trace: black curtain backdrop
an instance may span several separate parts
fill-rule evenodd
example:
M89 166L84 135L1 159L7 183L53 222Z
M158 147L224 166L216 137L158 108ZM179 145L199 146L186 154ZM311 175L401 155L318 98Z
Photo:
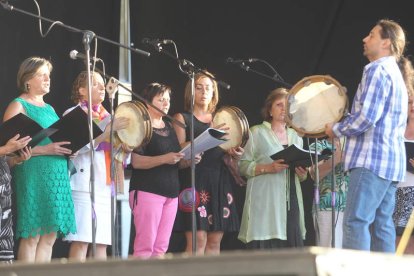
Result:
M243 71L234 65L226 64L226 58L261 58L272 64L284 79L292 85L305 77L320 74L330 75L348 88L348 94L351 101L361 76L362 70L367 61L363 56L362 40L380 18L389 18L398 22L406 29L408 41L414 40L414 20L410 13L411 1L397 0L393 1L377 0L354 1L336 0L327 0L219 1L182 0L178 1L148 0L131 0L131 40L137 48L147 50L153 54L148 58L132 53L132 89L138 94L147 83L155 81L168 84L173 87L171 114L181 111L183 106L183 90L188 77L179 71L176 62L167 56L157 52L151 47L140 42L144 38L154 38L173 39L177 45L180 58L188 59L198 66L215 74L217 78L231 84L231 90L220 90L220 105L235 105L243 110L252 126L261 122L260 109L269 91L281 85L251 72ZM78 72L84 68L83 62L70 60L68 54L73 48L83 53L82 34L72 33L59 26L55 27L45 39L39 35L38 20L16 12L11 12L0 8L0 110L2 115L9 102L19 94L16 88L16 75L19 64L27 57L37 55L51 59L54 66L51 91L46 99L60 114L71 105L70 98L71 84ZM38 0L44 17L60 21L80 29L90 30L101 36L117 41L119 36L119 0ZM98 56L104 60L108 74L118 76L118 48L103 41L98 41ZM307 208L308 245L313 244L313 234L309 211L312 200L312 183L306 182L304 186L305 204ZM35 3L30 0L9 0L10 4L17 8L36 13ZM222 249L236 249L242 247L234 234L225 236ZM183 248L182 237L173 237L171 252ZM237 188L239 212L243 204L244 189ZM270 74L270 70L261 64L252 64L251 68ZM412 54L414 48L409 44L406 55ZM172 45L166 45L164 49L173 53ZM43 23L44 31L51 24Z
M20 94L16 87L16 76L19 65L26 58L32 56L40 56L51 60L54 67L51 76L51 93L45 97L46 102L50 103L60 116L68 107L73 105L70 98L72 83L79 72L86 69L81 60L73 60L69 58L69 52L74 49L82 53L84 49L82 42L83 34L71 32L62 27L55 25L46 38L42 38L39 31L39 23L37 18L33 18L15 11L6 11L0 7L0 84L1 94L0 109L2 117L9 102ZM51 1L45 0L38 0L42 16L54 20L59 21L81 30L91 30L96 34L115 41L119 41L119 1L103 0L74 1L56 0ZM98 56L104 60L108 74L118 75L118 48L98 40ZM37 10L33 0L12 0L8 2L14 7L37 14ZM42 22L43 32L44 34L51 23ZM94 50L94 44L91 44L91 56Z

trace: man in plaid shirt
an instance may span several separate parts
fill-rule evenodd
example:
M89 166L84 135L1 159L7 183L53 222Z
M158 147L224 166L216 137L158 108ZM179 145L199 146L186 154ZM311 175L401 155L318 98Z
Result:
M331 137L347 136L347 141L344 156L344 169L350 171L350 179L347 202L345 210L343 226L343 248L387 252L395 252L395 229L392 218L395 202L396 183L405 179L406 161L404 141L404 134L407 118L408 96L404 71L412 74L412 65L403 55L405 44L405 37L403 29L396 23L390 20L380 20L363 41L364 45L364 54L370 62L364 69L362 79L357 90L350 115L340 122L326 125L326 134Z

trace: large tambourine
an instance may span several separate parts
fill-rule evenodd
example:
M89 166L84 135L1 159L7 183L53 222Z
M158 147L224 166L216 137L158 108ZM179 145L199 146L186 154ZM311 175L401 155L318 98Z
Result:
M249 126L248 121L244 113L238 108L234 106L226 106L219 109L215 114L213 118L213 125L216 126L225 123L229 129L227 137L228 141L220 145L221 149L227 150L234 147L244 147L247 142L249 138Z
M127 145L132 149L142 146L148 143L152 136L152 125L150 116L146 107L144 104L138 101L131 101L122 103L116 108L115 113L115 118L120 117L125 117L129 119L129 124L127 128L120 130L116 131L115 140L115 144L123 143Z
M325 131L325 125L328 123L334 123L340 121L347 112L348 104L348 99L346 94L346 90L340 83L330 76L324 75L313 75L305 78L298 82L290 89L287 101L286 116L286 122L302 136L314 138L320 138L326 136Z

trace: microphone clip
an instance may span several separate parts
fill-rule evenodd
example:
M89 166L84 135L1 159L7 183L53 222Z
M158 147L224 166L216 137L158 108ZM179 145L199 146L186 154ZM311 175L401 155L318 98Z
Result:
M108 82L106 86L106 90L108 94L109 99L114 99L115 94L118 90L119 81L116 78L112 77L111 77Z
M168 39L155 39L143 38L141 42L145 44L151 45L159 52L163 51L162 50L162 45L168 44L172 44L174 43L172 40Z
M252 63L257 61L259 60L255 58L241 59L234 59L230 57L229 56L226 60L226 63L234 64L238 66L242 69L246 71L249 71L251 67L245 64Z

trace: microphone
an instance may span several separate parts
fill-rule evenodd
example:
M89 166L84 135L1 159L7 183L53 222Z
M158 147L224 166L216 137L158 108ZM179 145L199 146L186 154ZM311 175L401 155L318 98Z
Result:
M168 39L155 39L143 38L142 41L142 43L152 45L156 47L158 47L162 44L166 44L175 43L172 40Z
M252 63L260 60L255 58L243 59L234 59L230 57L229 57L226 59L226 63L239 64L248 63Z
M216 80L217 84L227 90L230 90L231 86L225 82L224 81Z
M81 59L86 60L86 55L83 54L78 52L77 50L72 50L69 55L71 59ZM103 61L99 58L92 57L90 58L94 61Z

